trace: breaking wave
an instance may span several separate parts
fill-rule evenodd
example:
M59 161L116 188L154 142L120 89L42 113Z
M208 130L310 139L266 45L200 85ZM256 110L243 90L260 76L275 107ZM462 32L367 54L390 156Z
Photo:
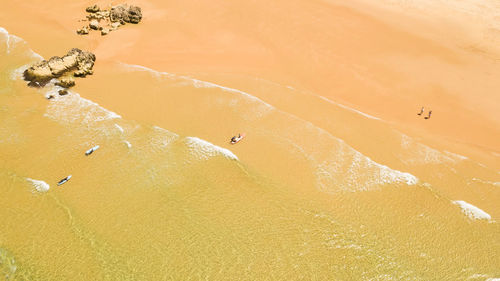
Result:
M4 34L3 35L6 39L6 53L9 55L14 48L16 44L21 42L26 43L23 39L15 35L9 33L5 28L1 27L0 28L0 34ZM43 57L37 53L30 49L28 51L32 57L43 61Z
M401 137L401 147L403 150L403 152L399 154L399 158L406 164L415 165L436 164L447 163L454 163L468 159L467 157L452 153L447 151L441 152L423 144L417 142L410 137L404 134L400 133Z
M491 220L491 216L490 215L479 208L475 206L464 201L463 201L457 200L459 201L453 201L453 203L458 205L462 210L463 213L468 217L473 220L479 220L483 219L487 220Z
M187 82L196 88L214 88L219 89L225 92L236 94L244 97L255 104L257 104L257 108L254 108L254 112L258 113L259 117L261 117L273 110L275 107L258 98L246 92L236 89L227 87L210 82L197 79L188 76L175 74L166 72L157 71L147 67L139 65L135 65L120 63L124 66L131 69L149 72L158 77L163 76L167 77L173 80L179 80L185 82Z
M63 88L54 85L46 94L48 96L52 95L53 97L50 103L48 104L45 116L61 123L68 124L80 124L89 125L96 122L120 118L121 116L100 106L96 103L81 97L78 93L68 91L68 94L64 96L59 96L58 91Z
M50 188L49 184L46 183L46 182L39 180L35 180L30 178L26 178L26 180L32 183L34 191L41 192L47 192Z
M221 155L229 159L238 160L238 157L228 149L217 146L207 141L200 139L196 137L186 137L185 141L189 149L190 153L200 160L207 160L211 157Z
M317 187L321 190L328 192L373 190L384 184L395 183L414 185L419 181L416 177L408 173L395 170L374 161L357 151L342 140L335 137L323 129L290 113L283 111L248 93L213 83L171 73L156 71L147 67L138 65L122 64L127 68L149 72L158 77L165 76L171 79L178 79L187 81L197 88L217 88L229 92L236 93L258 104L257 110L264 108L284 117L283 122L286 126L270 129L266 132L273 135L272 139L290 145L292 150L297 151L306 157L314 168L317 181ZM188 139L187 143L193 146L196 145L199 150L199 158L203 159L221 153L221 149L227 153L226 157L238 159L230 151L222 148L215 149L213 144L200 140ZM372 119L380 119L329 100L329 102ZM310 143L316 143L323 148L318 150ZM293 130L288 130L293 127Z

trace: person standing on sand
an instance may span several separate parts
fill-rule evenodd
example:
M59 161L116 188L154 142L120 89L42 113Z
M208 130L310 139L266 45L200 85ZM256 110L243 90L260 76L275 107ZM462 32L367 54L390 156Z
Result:
M431 109L428 114L428 116L424 117L426 119L430 119L432 111Z

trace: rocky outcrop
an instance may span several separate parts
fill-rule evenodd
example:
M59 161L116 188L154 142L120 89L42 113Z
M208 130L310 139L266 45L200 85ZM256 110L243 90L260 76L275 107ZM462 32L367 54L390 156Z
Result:
M94 5L86 8L86 12L91 13L95 13L100 11L100 8L96 5Z
M55 83L57 85L64 88L69 88L74 86L75 84L75 80L74 78L70 76L65 76L67 77L62 77L59 81Z
M142 15L141 8L136 6L129 6L125 4L123 4L111 8L110 13L110 18L111 22L120 22L121 24L128 23L132 23L136 24L140 22L142 18Z
M67 73L73 72L73 75L77 77L83 77L93 73L92 69L96 58L94 54L75 48L69 51L64 57L53 57L48 60L44 60L30 67L24 71L23 76L26 81L30 81L30 85L38 85L43 86L53 78L57 78Z
M77 34L82 35L86 35L92 30L100 30L102 36L106 35L110 32L117 29L118 27L127 23L131 23L136 24L140 22L142 18L142 12L140 7L134 6L130 6L126 4L123 4L111 7L111 9L107 10L106 9L102 10L96 5L92 6L86 8L87 13L89 13L86 17L87 25L77 30Z
M86 26L82 27L83 28L77 30L77 34L81 35L85 35L89 34L89 27L87 26Z

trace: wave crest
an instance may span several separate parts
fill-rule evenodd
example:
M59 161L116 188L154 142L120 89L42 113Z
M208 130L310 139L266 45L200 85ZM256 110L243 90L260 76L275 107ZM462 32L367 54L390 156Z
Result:
M238 160L238 157L228 149L217 146L209 142L196 137L186 137L186 143L191 154L197 158L201 160L207 160L211 157L221 155L229 159Z

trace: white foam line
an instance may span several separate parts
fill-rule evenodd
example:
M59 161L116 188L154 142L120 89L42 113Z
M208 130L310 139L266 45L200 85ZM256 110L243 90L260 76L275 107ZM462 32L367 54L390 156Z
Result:
M118 124L114 124L115 127L122 133L124 133L124 129L119 125Z
M270 109L274 109L274 106L273 106L254 96L246 92L236 89L227 87L210 82L201 80L187 76L182 75L178 75L166 72L160 72L144 66L138 65L134 65L122 63L122 65L132 68L150 72L158 76L163 75L173 79L181 79L190 81L195 88L218 88L224 91L228 92L237 93L246 97L250 99L258 102L263 104Z
M154 124L153 129L169 135L171 135L177 138L178 136L179 138L179 135L168 130L155 125Z
M346 143L341 139L334 136L327 131L321 128L316 126L310 122L288 113L282 112L290 117L305 123L307 126L316 128L319 132L326 135L330 138L337 141L343 145L349 150L353 152L355 157L359 159L364 158L369 166L373 165L380 169L381 175L380 173L381 179L384 183L399 182L404 182L409 185L414 185L418 183L418 178L411 174L406 172L402 172L391 168L387 166L374 161L372 159L358 151ZM320 163L319 170L323 169L322 168ZM327 171L324 172L328 173Z
M11 75L11 80L18 80L23 79L23 74L25 70L29 67L30 67L31 64L26 64L14 70Z
M310 94L314 96L318 97L330 103L340 107L359 114L368 118L377 120L381 120L380 118L372 116L360 111L347 106L331 100L323 96L321 96L311 92ZM271 81L261 78L257 78L257 80L259 80L276 85L282 87L284 86L280 84L272 81ZM287 85L283 87L285 87L289 89L298 92L302 92L297 89L289 85Z
M348 110L359 114L368 118L377 120L381 120L380 118L372 116L360 111L347 106L333 101L323 96L317 96L320 98L330 103L340 107Z
M484 180L477 178L476 179L475 177L471 179L474 181L476 181L484 184L488 184L500 187L500 182L496 182Z
M453 157L463 160L467 160L468 158L468 157L458 154L454 153L444 150L443 152Z
M368 165L373 165L380 169L382 180L384 182L389 182L389 178L394 181L407 183L409 185L415 185L419 180L411 174L392 169L384 165L377 163L359 152L340 139L335 137L323 129L307 121L287 112L282 111L254 96L245 92L235 89L223 86L217 84L196 79L190 77L177 75L166 72L161 72L139 65L135 65L120 63L127 67L144 71L150 72L158 76L164 75L173 79L180 78L186 80L186 79L191 81L195 87L216 87L226 91L237 93L263 104L267 107L285 115L290 117L290 118L304 122L307 127L313 127L318 129L322 133L337 141L345 144L347 148L351 150L355 153L366 158ZM364 113L340 104L334 102L323 97L321 97L329 102L372 119L380 120L379 118L368 115ZM236 160L238 158L227 149L219 148L231 153L228 155L233 155ZM201 141L213 145L206 141L200 140ZM191 142L196 143L192 138Z
M2 33L6 36L7 54L10 54L11 48L10 43L12 39L13 43L17 42L26 41L21 38L15 35L9 33L5 28L1 27L0 28L0 33ZM39 58L37 59L43 60L43 57L32 50L30 49L31 55L35 58Z
M186 142L192 153L202 159L206 160L210 157L215 156L219 154L227 158L234 160L238 160L238 157L228 149L217 146L205 140L195 137L186 137Z
M132 146L130 142L126 140L123 142L128 146L126 147L131 148Z
M48 104L46 113L43 115L45 116L58 121L70 123L73 122L81 122L87 124L94 122L121 118L121 116L114 112L107 110L96 103L87 99L81 97L78 93L72 92L65 96L59 96L57 91L63 88L55 86L45 94L47 95L51 95L55 98Z
M0 27L0 33L1 33L5 34L6 38L7 52L8 55L10 52L10 42L11 40L15 43L16 42L24 41L21 38L14 35L10 34L9 33L5 28Z
M46 182L39 180L35 180L30 178L26 178L27 181L31 182L35 190L39 192L47 192L50 188L49 184L46 183Z
M491 216L487 213L475 206L464 201L458 200L456 201L451 201L455 204L459 205L462 210L463 213L468 217L473 220L480 220L482 219L491 220Z
M365 157L366 157L369 162L377 167L382 171L385 171L382 175L382 180L386 183L400 182L404 182L408 185L416 185L418 182L418 178L411 174L406 172L402 172L397 170L392 169L389 167L385 165L376 162L371 159L367 156L364 155L357 151L356 152Z
M453 163L467 159L466 157L446 151L441 152L441 151L420 143L414 140L410 137L396 130L394 131L401 135L401 147L406 151L401 153L400 152L400 157L405 164L414 164L418 165L427 164L437 164L447 162Z

